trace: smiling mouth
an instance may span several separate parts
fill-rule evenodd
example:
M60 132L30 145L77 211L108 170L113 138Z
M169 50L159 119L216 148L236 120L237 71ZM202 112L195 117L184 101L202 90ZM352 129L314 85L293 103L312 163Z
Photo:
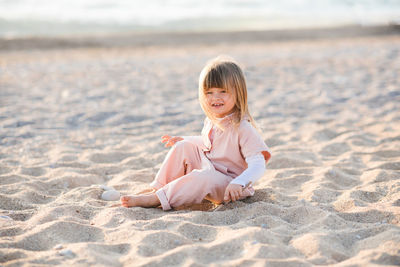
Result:
M212 104L213 107L220 107L224 105L225 104L219 103L215 104Z

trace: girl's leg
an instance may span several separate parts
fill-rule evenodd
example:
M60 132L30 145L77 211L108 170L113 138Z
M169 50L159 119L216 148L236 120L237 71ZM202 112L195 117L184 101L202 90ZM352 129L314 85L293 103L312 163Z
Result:
M197 146L187 141L183 140L178 142L171 148L166 157L163 163L154 180L150 185L153 189L158 189L173 181L178 178L187 174L191 172L192 170L201 168L201 158L200 153L203 153Z
M155 193L157 189L161 188L167 184L184 175L191 172L194 169L201 169L201 158L200 153L203 153L198 147L189 142L183 140L178 142L171 148L164 161L154 180L150 185L152 188L143 191L136 195L126 196L121 197L120 199L122 206L129 207L137 206L146 207L156 207L160 205L160 201Z
M156 193L163 209L168 210L174 207L178 207L184 205L199 204L205 198L216 203L222 203L225 190L232 178L212 169L207 169L205 170L195 170L173 181L156 191Z

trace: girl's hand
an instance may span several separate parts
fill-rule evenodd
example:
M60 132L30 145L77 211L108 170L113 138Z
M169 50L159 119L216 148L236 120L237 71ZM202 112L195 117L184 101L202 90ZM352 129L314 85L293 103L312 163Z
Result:
M243 189L244 188L240 185L236 184L229 184L226 189L225 191L224 198L224 202L229 202L229 200L233 201L234 203L237 199L238 201L242 195Z
M174 145L177 142L183 140L183 138L182 137L174 136L172 137L168 135L165 135L161 137L162 139L162 143L165 143L165 147L169 147Z

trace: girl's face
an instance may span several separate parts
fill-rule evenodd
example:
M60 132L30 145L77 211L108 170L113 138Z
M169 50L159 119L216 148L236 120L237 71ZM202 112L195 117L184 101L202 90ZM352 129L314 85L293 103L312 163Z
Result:
M220 88L210 88L205 92L207 104L209 108L209 110L213 113L215 117L220 118L222 118L228 115L234 111L235 103L235 98L233 94L224 89Z

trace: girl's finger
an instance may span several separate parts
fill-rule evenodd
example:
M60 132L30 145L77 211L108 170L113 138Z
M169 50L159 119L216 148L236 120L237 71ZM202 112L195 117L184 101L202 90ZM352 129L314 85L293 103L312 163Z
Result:
M240 198L240 193L237 191L235 191L235 200L239 200Z
M166 141L170 140L171 137L167 135L165 135L161 137L162 141L162 142L166 142Z
M174 143L175 143L181 140L181 138L179 137L173 137L172 139Z
M225 191L224 197L224 201L226 202L229 201L229 191Z
M239 192L236 192L236 200L239 200L241 195L240 194Z
M168 142L172 141L170 140L172 139L168 136L162 139L162 141L163 143Z
M234 203L236 201L236 197L233 191L231 193L231 199Z

